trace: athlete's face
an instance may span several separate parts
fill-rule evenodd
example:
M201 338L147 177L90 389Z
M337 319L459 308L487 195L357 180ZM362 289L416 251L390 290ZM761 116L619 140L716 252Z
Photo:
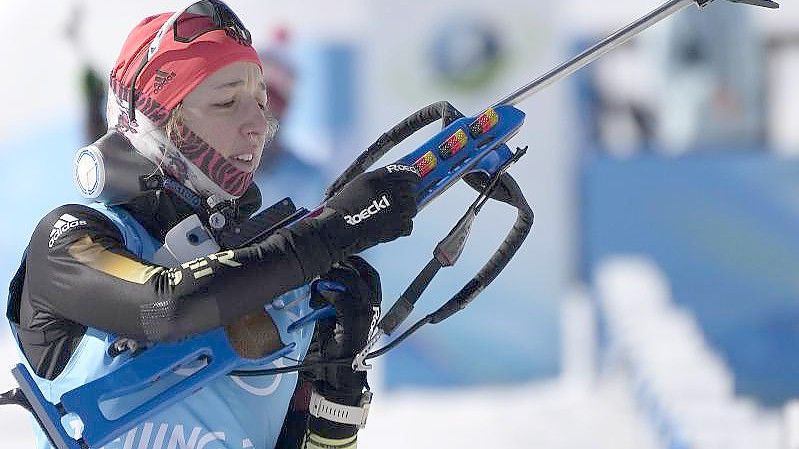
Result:
M265 142L270 132L266 111L266 90L263 77L258 66L251 62L236 62L222 68L207 78L183 99L183 124L205 141L239 170L250 173L258 167Z

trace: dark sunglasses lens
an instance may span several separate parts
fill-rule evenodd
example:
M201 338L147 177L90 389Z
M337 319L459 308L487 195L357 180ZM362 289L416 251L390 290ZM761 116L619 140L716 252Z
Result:
M200 1L187 8L176 21L174 27L174 37L176 41L187 43L210 31L219 30L225 30L227 34L236 39L247 44L251 44L250 34L232 11L221 3L209 1Z
M205 33L220 28L218 21L215 18L215 12L213 6L208 2L202 1L196 3L183 12L176 21L174 26L175 34L175 40L182 42L190 42Z
M236 14L227 7L223 5L219 5L217 12L220 22L229 35L234 38L249 45L252 43L250 34Z

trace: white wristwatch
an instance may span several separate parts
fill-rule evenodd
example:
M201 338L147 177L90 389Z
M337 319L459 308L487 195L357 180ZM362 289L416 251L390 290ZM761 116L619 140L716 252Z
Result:
M372 398L372 392L367 390L362 395L358 406L349 406L336 403L328 400L314 390L312 390L310 400L309 411L312 416L323 418L330 421L345 424L355 425L361 428L365 427Z

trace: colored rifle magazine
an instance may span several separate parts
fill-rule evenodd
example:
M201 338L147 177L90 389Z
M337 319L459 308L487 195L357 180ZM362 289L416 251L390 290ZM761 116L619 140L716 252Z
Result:
M467 134L462 130L460 129L439 146L439 154L444 160L454 155L459 151L466 146L468 139Z
M472 137L477 137L488 131L498 123L498 115L493 108L489 108L481 114L469 127Z
M435 168L437 164L437 160L435 156L432 151L428 151L421 157L412 164L419 170L421 178L425 176L429 173Z

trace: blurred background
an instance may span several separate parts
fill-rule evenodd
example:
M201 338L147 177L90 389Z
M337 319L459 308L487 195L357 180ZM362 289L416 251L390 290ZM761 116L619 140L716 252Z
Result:
M701 12L694 7L679 13L589 67L520 104L528 119L510 145L531 147L528 155L511 169L537 213L533 233L508 268L469 308L442 324L426 327L376 363L369 380L376 392L368 427L360 433L360 447L402 448L495 447L528 448L799 448L799 343L799 24L799 6L787 1L776 11L718 1ZM438 100L448 100L466 114L473 114L660 4L656 1L530 0L459 0L384 2L360 0L288 2L229 1L251 31L264 60L271 106L282 119L280 135L257 178L268 204L290 195L298 205L315 206L325 186L380 134L417 109ZM9 213L0 226L0 280L10 281L36 222L55 205L82 201L70 180L73 152L103 133L106 76L128 31L144 16L181 7L185 2L63 1L33 8L28 1L5 0L0 31L6 68L0 75L0 190ZM397 298L474 196L468 188L457 186L426 208L415 221L414 236L382 246L366 254L383 276L385 302ZM416 319L438 307L479 269L510 228L515 216L511 208L488 205L458 266L443 272L417 305ZM29 418L21 408L1 407L0 432L3 447L32 447ZM14 386L9 371L18 358L9 331L0 334L0 387ZM384 164L398 158L434 134L433 126L385 157Z

